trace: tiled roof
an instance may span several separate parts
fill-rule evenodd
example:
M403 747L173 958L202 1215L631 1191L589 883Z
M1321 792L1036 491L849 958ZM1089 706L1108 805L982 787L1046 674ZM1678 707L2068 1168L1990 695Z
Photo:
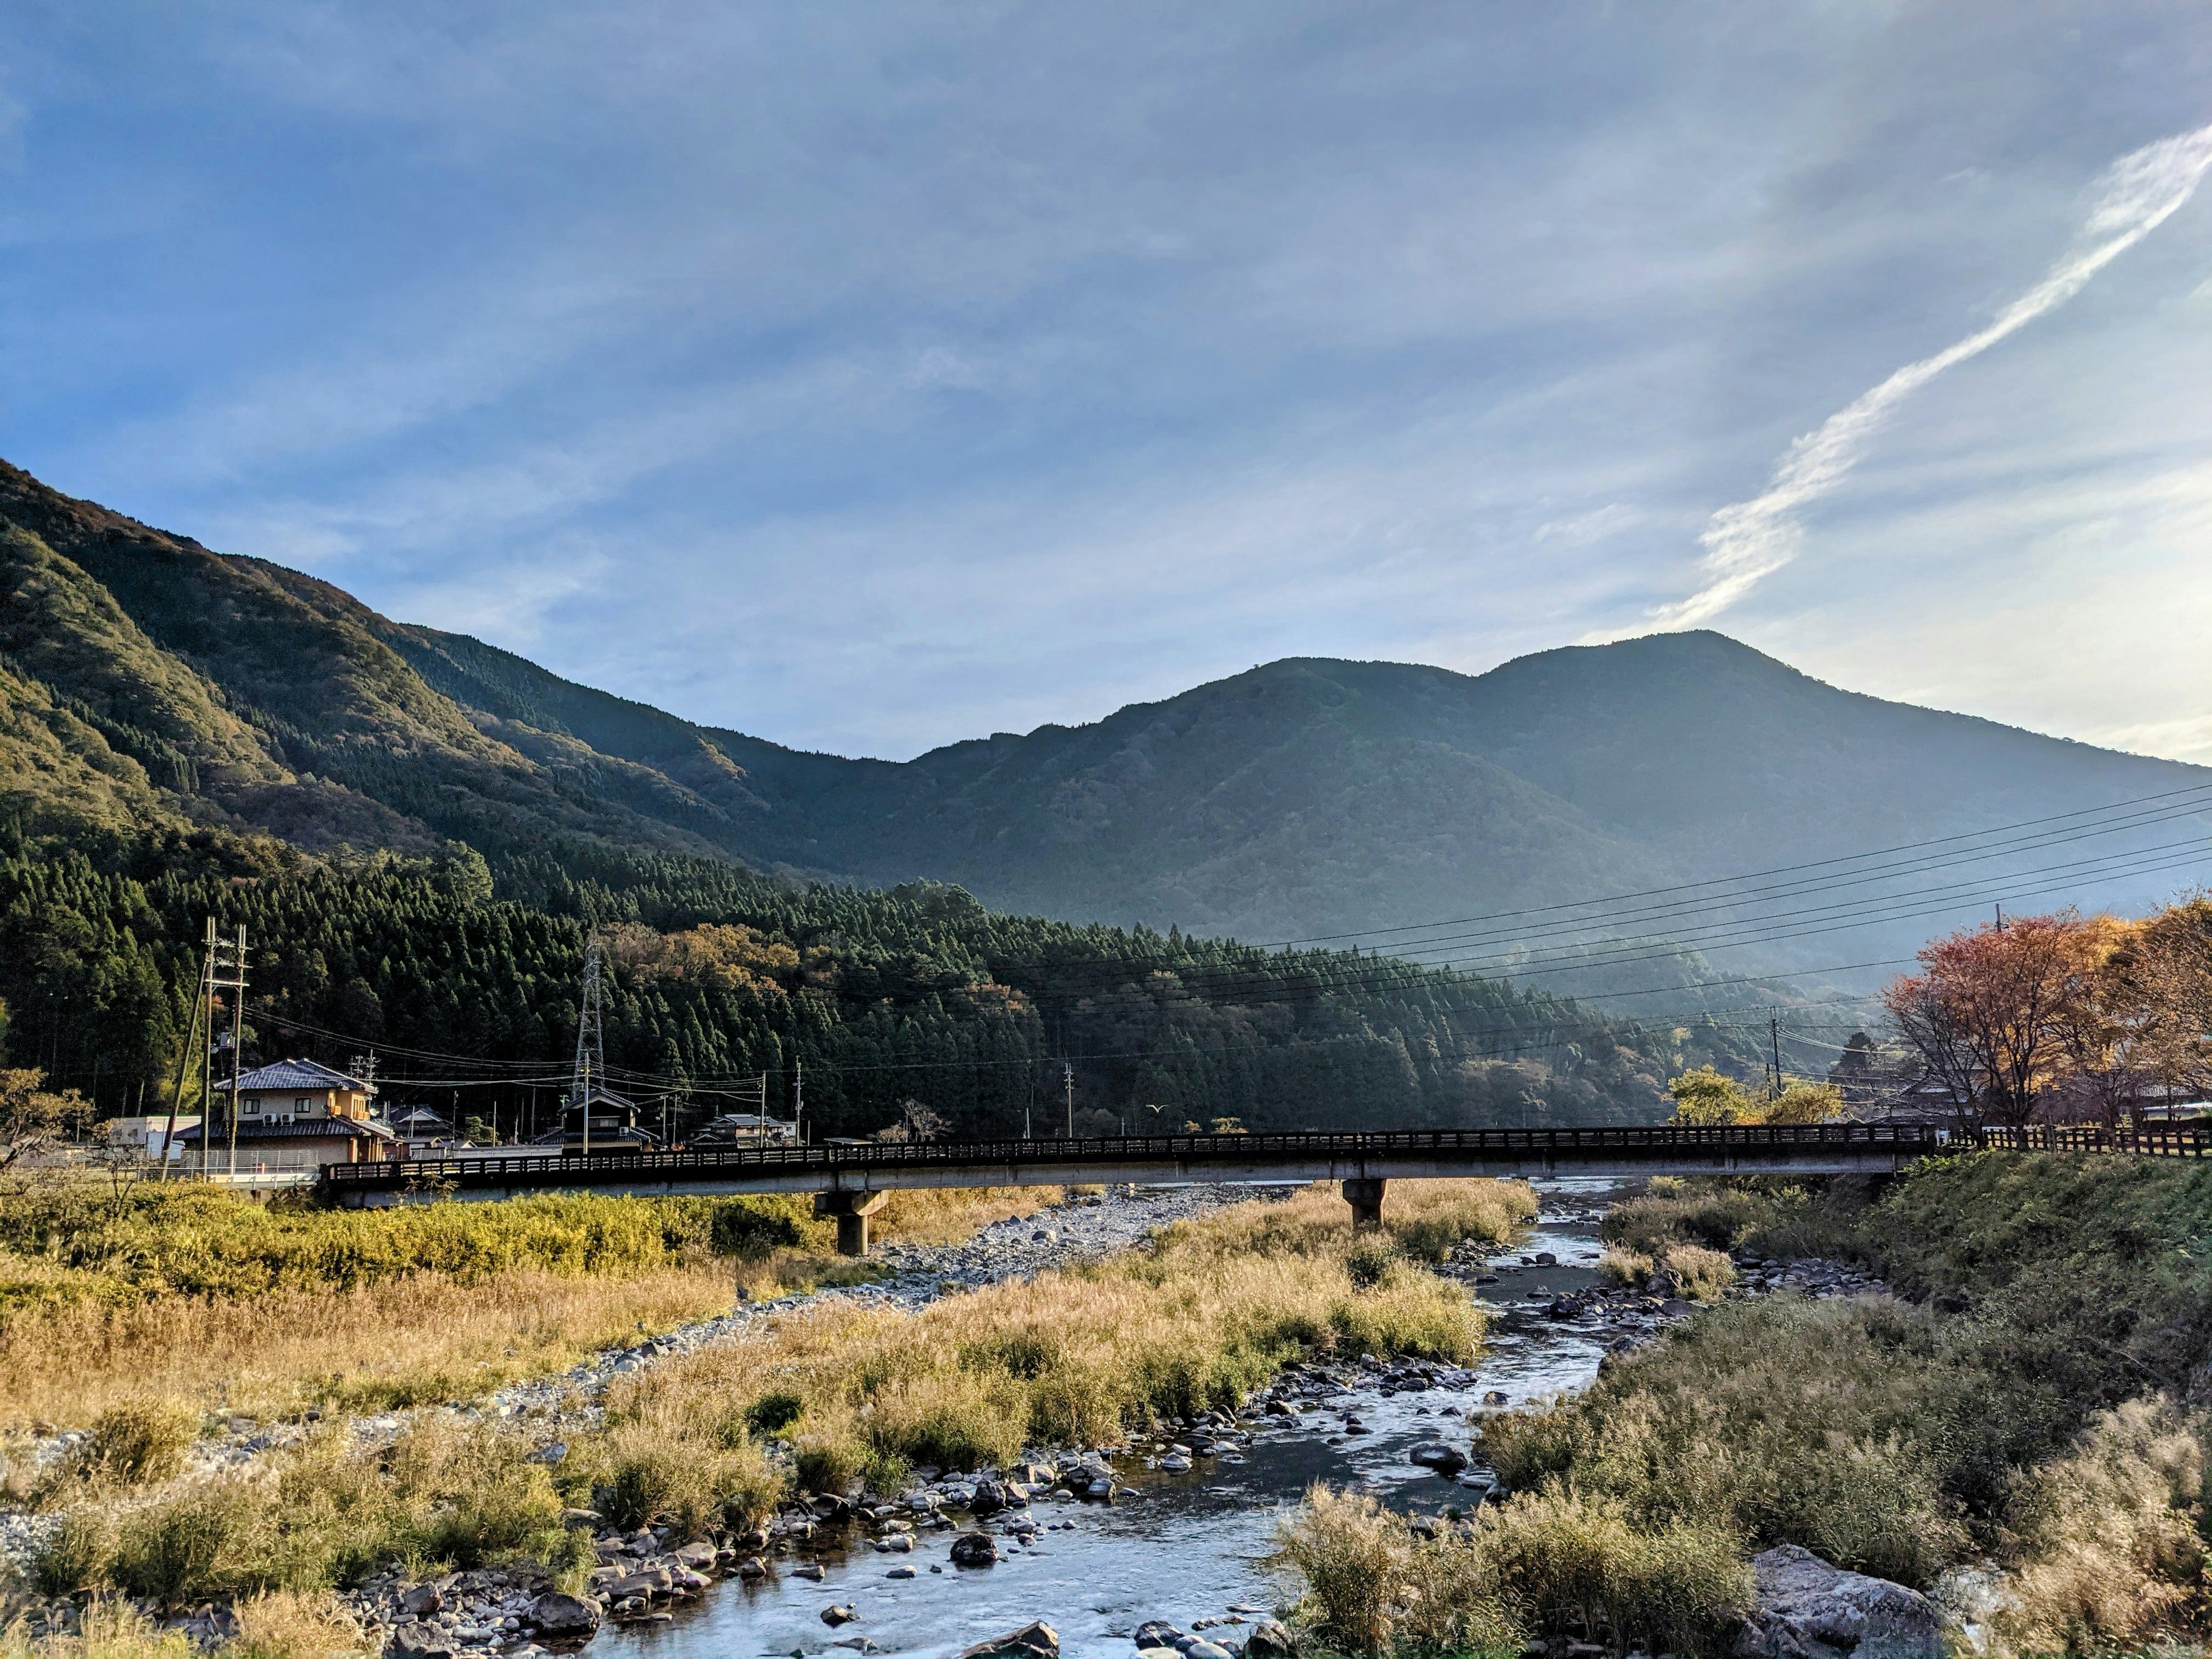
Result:
M367 1084L309 1060L287 1059L246 1073L237 1080L240 1091L295 1090L322 1091L338 1089L365 1091ZM230 1085L228 1080L221 1080L216 1086L226 1091Z
M236 1130L240 1143L255 1140L325 1138L366 1139L390 1142L398 1139L389 1127L376 1122L352 1119L316 1117L289 1122L272 1122L241 1117ZM197 1144L201 1132L198 1127L180 1131L175 1139L181 1144ZM230 1129L227 1122L216 1125L214 1133L216 1142L227 1141Z

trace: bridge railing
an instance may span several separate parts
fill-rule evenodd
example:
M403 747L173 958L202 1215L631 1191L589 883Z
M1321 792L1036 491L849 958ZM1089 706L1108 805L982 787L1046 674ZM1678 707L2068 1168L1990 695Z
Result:
M531 1153L329 1165L323 1170L325 1188L337 1193L444 1187L574 1186L617 1177L709 1180L719 1175L819 1174L824 1176L929 1168L1172 1164L1185 1167L1388 1159L1431 1154L1590 1156L1603 1153L1659 1161L1695 1152L1724 1154L1859 1148L1916 1155L1937 1150L1942 1134L1928 1127L1848 1124L1614 1127L1136 1136L767 1147L730 1147L671 1152L631 1149L586 1153Z
M2103 1127L2033 1124L2021 1126L1990 1126L1976 1131L1973 1137L1979 1145L1994 1149L2078 1153L2126 1153L2144 1156L2201 1158L2212 1156L2212 1130L2190 1127L2162 1127L2113 1129Z

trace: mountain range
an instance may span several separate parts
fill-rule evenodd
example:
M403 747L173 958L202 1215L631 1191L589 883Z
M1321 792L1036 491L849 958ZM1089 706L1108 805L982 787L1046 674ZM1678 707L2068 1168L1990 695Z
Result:
M1656 956L1711 976L1892 958L1994 896L2027 908L2064 901L2138 909L2185 885L2210 823L2187 794L2117 820L2112 805L2212 787L2212 769L2118 752L1832 688L1717 633L1692 632L1535 653L1477 676L1397 663L1286 659L1085 725L992 735L895 763L804 752L586 688L472 637L392 621L317 578L140 524L0 463L0 793L20 818L105 831L216 825L265 831L310 851L468 843L488 854L610 846L738 861L762 870L881 886L923 877L959 884L996 908L1277 942L1491 915L1431 957L1555 975L1582 988L1649 979ZM1559 906L1833 860L1762 884L1802 890L1765 897L1743 882L1585 910ZM1868 862L1869 852L1947 839L1946 844ZM1380 936L1382 949L1416 949L1419 936Z

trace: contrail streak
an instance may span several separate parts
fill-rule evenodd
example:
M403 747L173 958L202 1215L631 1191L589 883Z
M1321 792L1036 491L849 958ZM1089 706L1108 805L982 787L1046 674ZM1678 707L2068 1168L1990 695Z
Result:
M1932 356L1906 365L1793 444L1760 495L1717 510L1699 538L1705 552L1699 566L1704 585L1688 598L1650 613L1662 629L1694 627L1718 614L1796 556L1802 535L1795 518L1799 509L1832 491L1856 465L1874 433L1906 398L1946 370L1978 355L2074 297L2106 266L2146 236L2188 201L2212 161L2212 125L2146 146L2121 158L2101 177L2094 205L2067 252L2038 283L2010 304L1989 325Z

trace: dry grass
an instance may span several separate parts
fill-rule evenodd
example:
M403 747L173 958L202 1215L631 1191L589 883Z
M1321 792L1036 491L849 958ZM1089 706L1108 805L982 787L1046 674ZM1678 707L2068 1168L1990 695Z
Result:
M360 1630L326 1592L269 1591L237 1603L235 1612L240 1627L238 1637L223 1650L225 1659L322 1659L367 1651L370 1647Z
M18 1429L33 1423L84 1425L115 1409L171 1399L199 1412L227 1408L263 1417L285 1416L313 1403L361 1411L471 1397L519 1376L552 1371L641 1329L655 1330L726 1310L734 1291L730 1267L699 1265L599 1279L523 1270L466 1284L430 1273L346 1292L274 1291L246 1301L168 1297L123 1310L76 1308L17 1320L0 1334L0 1423Z
M126 1603L109 1601L95 1602L86 1610L78 1636L33 1638L20 1624L0 1631L0 1659L199 1659L198 1649L181 1631L162 1631L153 1621Z
M348 1411L374 1411L472 1398L515 1379L556 1371L616 1342L725 1311L740 1285L757 1297L869 1279L878 1270L834 1255L835 1223L798 1222L803 1245L722 1258L697 1249L672 1265L595 1274L526 1267L466 1277L428 1270L348 1289L272 1289L248 1297L167 1296L125 1303L70 1297L43 1307L21 1304L0 1332L0 1434L39 1425L86 1425L103 1413L173 1401L198 1413L223 1409L270 1419L317 1405ZM898 1192L878 1218L883 1236L915 1243L958 1239L997 1219L1031 1214L1063 1199L1062 1188ZM21 1279L67 1271L21 1261Z
M1600 1271L1613 1282L1658 1294L1704 1301L1717 1301L1737 1276L1734 1263L1726 1253L1691 1244L1661 1244L1656 1255L1608 1244L1600 1261Z
M1417 1539L1403 1516L1382 1508L1373 1498L1316 1486L1298 1515L1280 1528L1275 1563L1302 1592L1293 1617L1327 1650L1356 1655L1517 1653L1528 1632L1604 1642L1616 1651L1713 1652L1723 1649L1733 1620L1749 1601L1750 1574L1735 1537L1723 1527L1677 1522L1643 1528L1632 1524L1618 1504L1564 1493L1523 1494L1480 1512L1476 1522L1432 1540Z
M1291 1358L1310 1351L1416 1352L1464 1359L1480 1344L1482 1316L1458 1288L1392 1262L1375 1273L1355 1273L1354 1256L1370 1246L1352 1235L1347 1209L1330 1189L1314 1189L1283 1204L1249 1203L1164 1229L1148 1250L940 1301L915 1314L836 1305L786 1316L748 1341L703 1352L623 1382L609 1401L616 1422L697 1415L712 1407L765 1425L792 1443L809 1484L835 1489L862 1478L878 1489L895 1487L912 1464L965 1468L1012 1461L1026 1444L1109 1445L1159 1413L1183 1414L1235 1403ZM1510 1229L1516 1204L1497 1184L1468 1182L1422 1214L1450 1209L1459 1227Z
M2000 1643L2016 1653L2118 1653L2140 1650L2160 1637L2197 1634L2206 1613L2207 1545L2197 1523L2205 1494L2205 1437L2212 1419L2162 1399L2133 1401L2094 1419L2070 1454L2036 1471L2023 1482L2012 1515L2021 1559L2008 1604L1993 1621Z

